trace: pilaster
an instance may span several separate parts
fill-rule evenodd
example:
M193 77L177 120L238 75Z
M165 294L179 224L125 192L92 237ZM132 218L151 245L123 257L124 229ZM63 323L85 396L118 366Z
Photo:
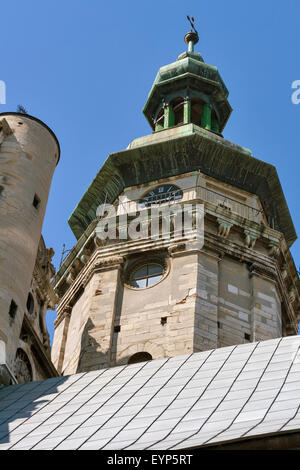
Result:
M258 263L254 263L250 266L251 298L251 341L261 341L282 336L282 320L281 303L276 286L276 272Z

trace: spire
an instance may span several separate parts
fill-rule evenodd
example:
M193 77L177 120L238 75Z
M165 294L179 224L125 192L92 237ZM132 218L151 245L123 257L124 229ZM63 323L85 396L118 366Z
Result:
M194 26L194 17L192 17L190 18L188 15L187 18L191 25L191 30L185 35L184 40L188 46L188 52L194 52L194 45L198 43L199 39L199 36L197 31Z

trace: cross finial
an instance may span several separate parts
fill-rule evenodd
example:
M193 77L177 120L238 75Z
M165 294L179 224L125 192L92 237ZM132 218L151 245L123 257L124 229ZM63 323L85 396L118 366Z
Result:
M194 17L192 17L190 18L187 14L187 18L191 25L191 32L194 31L198 36L198 33L194 26Z
M187 18L191 26L191 30L190 32L186 34L184 39L185 41L188 45L188 50L189 52L193 52L194 48L194 45L198 42L199 38L198 33L194 26L194 17L191 17L191 19L188 15Z

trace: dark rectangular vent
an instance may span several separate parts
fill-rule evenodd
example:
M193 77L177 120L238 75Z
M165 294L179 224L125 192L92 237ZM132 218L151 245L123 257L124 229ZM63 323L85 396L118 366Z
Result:
M15 318L17 310L17 304L13 301L15 300L11 300L11 302L9 310L9 315L11 318Z
M35 208L38 209L39 205L40 205L40 201L39 197L35 194L33 201L33 203L32 203Z

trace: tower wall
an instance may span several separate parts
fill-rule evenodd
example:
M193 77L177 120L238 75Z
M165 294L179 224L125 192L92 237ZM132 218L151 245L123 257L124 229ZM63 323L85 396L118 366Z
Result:
M253 271L238 253L234 258L228 253L221 253L217 246L211 247L207 241L202 250L195 250L192 239L181 245L170 245L166 248L153 245L150 250L144 251L144 245L141 241L134 255L127 251L125 257L111 254L104 258L101 249L96 249L91 258L65 293L59 305L52 354L52 359L59 372L65 375L125 364L137 353L150 353L153 359L168 357L238 344L275 338L282 336L282 313L275 280ZM127 284L127 273L137 261L141 264L146 260L157 259L158 255L167 263L166 276L159 282L148 289L134 289ZM247 252L252 257L258 256L260 252Z
M279 185L278 177L268 165L257 161L247 152L195 126L186 125L136 140L131 147L120 155L113 154L106 167L101 170L69 220L79 240L63 263L53 282L59 299L52 355L53 361L63 375L123 364L138 360L173 356L255 341L260 341L297 333L300 299L297 285L298 277L288 244L293 240L293 227L281 196L279 210L271 210L265 201L273 197L267 179ZM97 238L96 221L91 215L99 202L98 196L103 187L108 188L106 195L114 203L119 218L126 213L134 217L146 197L149 204L160 204L159 193L172 193L173 184L177 189L177 204L201 204L204 209L204 245L200 247L193 246L194 237L186 234L169 239L142 238L138 240L109 239L102 242ZM165 268L163 279L149 287L132 283L134 272L156 261ZM191 136L201 135L195 146L184 134L189 131ZM214 141L214 149L206 147ZM170 209L174 200L170 197L169 203ZM225 155L225 146L231 149ZM190 171L184 171L185 164Z
M220 187L214 206L211 197L205 205L204 230L204 247L198 247L193 237L166 241L141 239L139 240L99 243L92 232L84 249L79 245L64 263L65 271L59 272L56 278L57 292L60 298L52 353L52 359L59 372L65 375L128 363L135 354L148 353L154 359L173 356L255 341L261 341L296 332L289 327L289 320L283 310L283 303L288 309L287 286L281 283L281 275L277 267L283 262L278 258L278 250L269 249L269 237L280 240L281 234L267 227L256 224L258 230L256 242L250 248L248 238L244 236L248 226L254 227L252 221L240 218L228 209L218 205L222 189L225 195L229 186ZM164 276L158 283L149 288L133 288L129 281L131 273L138 267L148 262L157 262L164 266ZM135 187L127 190L128 199L134 192L133 200L138 199L136 192L144 194L145 187ZM186 178L168 180L182 185ZM199 190L188 190L194 199ZM289 332L282 327L285 323Z
M43 222L53 173L59 158L59 146L57 140L51 130L40 121L27 115L14 113L0 115L0 261L0 340L5 343L7 365L11 368L15 356L34 268L37 256Z

